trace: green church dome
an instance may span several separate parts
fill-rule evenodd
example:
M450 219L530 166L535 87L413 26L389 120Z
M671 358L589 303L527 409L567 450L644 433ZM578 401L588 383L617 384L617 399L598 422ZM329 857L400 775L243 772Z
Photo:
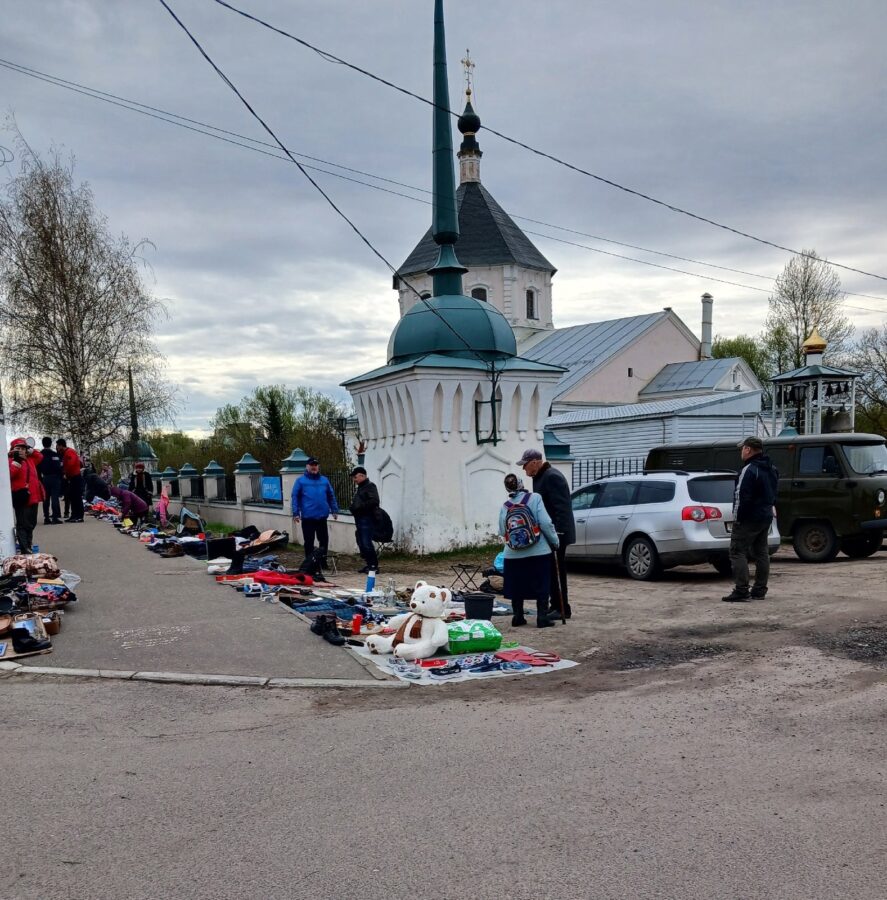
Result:
M486 360L500 360L517 356L516 341L511 327L505 318L496 308L485 302L461 295L445 295L418 302L405 314L393 331L388 348L389 365L404 362L431 354L438 354L464 358L475 358L479 356Z

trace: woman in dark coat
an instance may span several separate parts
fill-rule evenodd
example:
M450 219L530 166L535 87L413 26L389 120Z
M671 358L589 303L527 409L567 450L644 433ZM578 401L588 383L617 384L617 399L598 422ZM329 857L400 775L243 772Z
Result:
M151 475L145 468L144 463L136 463L132 474L129 480L128 489L143 501L150 511L153 501L153 483Z

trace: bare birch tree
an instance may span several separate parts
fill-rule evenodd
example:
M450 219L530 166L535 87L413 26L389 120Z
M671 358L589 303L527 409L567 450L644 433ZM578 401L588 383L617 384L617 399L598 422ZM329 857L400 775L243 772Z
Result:
M166 311L143 286L139 270L139 254L145 243L133 245L125 236L113 237L103 216L96 211L91 190L86 183L75 184L73 159L65 161L56 150L45 161L21 139L22 163L18 175L9 181L0 204L0 372L11 417L50 434L70 436L81 449L124 437L130 423L127 369L131 365L136 388L136 410L145 426L168 419L175 392L163 377L163 360L153 339L155 323Z
M844 298L839 277L828 263L820 259L814 250L804 250L803 254L793 257L776 280L774 292L769 299L769 311L765 325L765 340L776 373L804 365L803 343L815 327L827 342L829 355L838 356L847 351L853 326L840 309Z

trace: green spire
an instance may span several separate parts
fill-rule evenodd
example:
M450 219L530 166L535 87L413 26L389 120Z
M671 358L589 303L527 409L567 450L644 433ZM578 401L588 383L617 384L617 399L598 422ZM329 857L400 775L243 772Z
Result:
M459 263L453 246L459 238L459 228L455 194L455 180L452 135L450 118L443 5L443 0L435 0L434 29L434 65L433 156L433 239L440 249L437 261L429 273L433 278L433 296L462 295L462 274L468 270Z

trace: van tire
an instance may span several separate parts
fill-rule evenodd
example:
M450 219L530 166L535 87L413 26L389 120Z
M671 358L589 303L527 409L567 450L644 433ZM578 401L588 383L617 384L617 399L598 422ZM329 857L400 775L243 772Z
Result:
M883 534L880 530L873 533L860 536L859 535L842 539L841 544L841 551L850 558L855 559L859 559L866 558L872 555L881 548L883 540Z
M652 541L640 534L629 539L625 546L623 558L625 567L630 577L636 580L648 581L657 579L661 573L661 566L658 553Z
M819 563L825 563L833 561L839 552L839 543L833 528L829 522L825 521L803 522L795 528L793 539L793 546L798 557L804 562Z

